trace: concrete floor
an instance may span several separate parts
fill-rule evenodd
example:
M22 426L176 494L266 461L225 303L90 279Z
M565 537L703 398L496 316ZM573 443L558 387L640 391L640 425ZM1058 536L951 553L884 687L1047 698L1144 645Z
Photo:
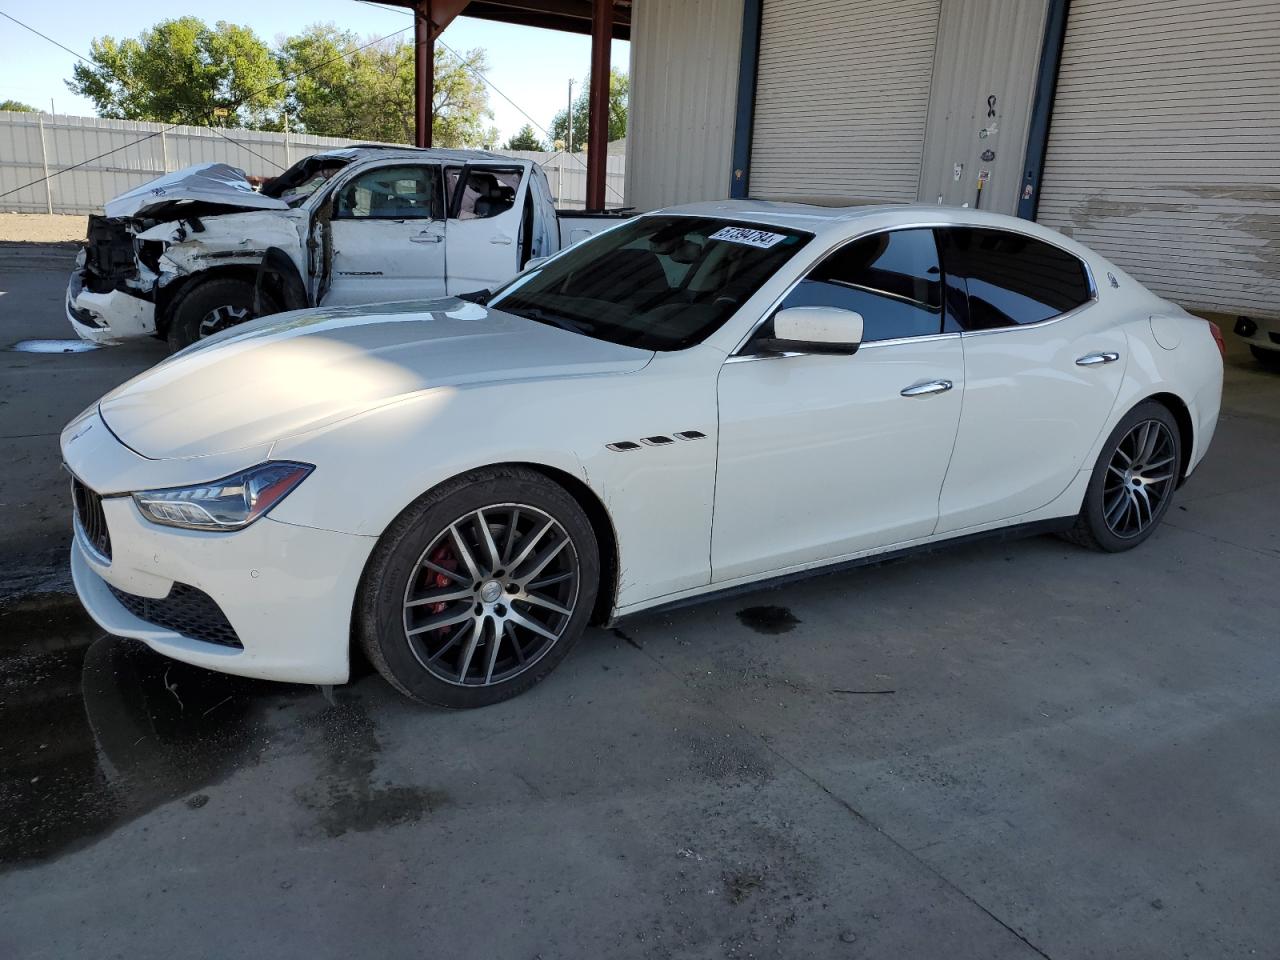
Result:
M6 605L0 607L0 957L344 956L522 958L758 957L1137 958L1278 956L1280 937L1280 645L1276 645L1280 556L1280 381L1232 346L1225 413L1211 453L1151 542L1128 554L1102 557L1047 538L972 546L593 631L550 679L520 699L481 711L447 715L410 706L369 671L335 692L236 681L165 661L136 644L103 636L81 615L62 578L68 507L57 467L56 430L102 391L163 354L149 346L65 356L0 353L0 520ZM0 348L26 336L62 337L63 255L12 263L0 249Z

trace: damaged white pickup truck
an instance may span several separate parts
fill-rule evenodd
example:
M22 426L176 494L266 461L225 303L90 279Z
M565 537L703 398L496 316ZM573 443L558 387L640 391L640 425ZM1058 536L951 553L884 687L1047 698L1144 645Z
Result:
M222 163L198 165L158 178L108 202L104 216L89 217L86 243L71 278L66 299L68 319L80 337L103 344L147 336L163 337L174 350L252 317L311 306L424 299L483 290L504 282L535 258L543 258L618 221L617 214L557 214L544 172L535 162L483 152L356 146L310 156L255 190L242 171Z

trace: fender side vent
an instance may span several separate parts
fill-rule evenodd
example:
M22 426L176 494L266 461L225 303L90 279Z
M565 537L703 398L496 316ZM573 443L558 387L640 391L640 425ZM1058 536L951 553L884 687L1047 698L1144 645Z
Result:
M630 441L622 441L618 442L606 444L606 448L615 452L628 452L640 449L640 444Z
M646 445L655 446L667 445L675 442L671 437L663 435L644 437L641 442Z
M687 441L703 439L707 436L703 433L695 430L677 432L674 436L679 439Z

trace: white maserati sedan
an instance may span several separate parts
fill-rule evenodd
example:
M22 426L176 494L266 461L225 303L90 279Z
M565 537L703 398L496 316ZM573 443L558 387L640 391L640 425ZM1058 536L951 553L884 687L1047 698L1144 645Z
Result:
M448 708L487 705L527 690L559 664L588 624L979 535L1056 530L1085 547L1120 552L1146 540L1209 445L1218 419L1222 380L1221 332L1154 295L1118 268L1072 240L1029 222L968 210L905 206L833 209L747 201L696 204L637 217L531 267L500 289L440 300L300 311L261 319L204 340L118 388L71 422L61 437L75 503L72 573L83 604L102 627L194 665L246 676L322 684L346 682L353 643L400 692Z

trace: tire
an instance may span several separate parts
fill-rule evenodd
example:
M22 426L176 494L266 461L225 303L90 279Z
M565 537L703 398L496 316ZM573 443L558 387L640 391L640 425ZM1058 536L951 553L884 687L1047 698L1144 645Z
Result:
M586 514L570 494L548 478L530 469L512 467L480 470L446 482L412 504L384 532L367 565L357 596L356 634L371 663L397 690L419 703L454 709L481 707L514 697L543 680L564 658L588 625L599 587L600 563L596 538Z
M1145 401L1129 412L1114 429L1105 442L1089 483L1081 510L1072 528L1062 535L1064 539L1094 550L1116 552L1132 549L1151 535L1169 508L1180 474L1182 439L1177 422L1167 407L1155 401Z
M182 293L174 306L167 333L167 340L171 351L180 350L207 336L256 317L255 304L255 288L252 283L234 278L219 278L199 282ZM262 315L278 312L278 306L264 294L265 305L269 308Z
M1280 350L1271 350L1254 345L1250 345L1250 351L1255 359L1261 365L1270 370L1280 370Z

